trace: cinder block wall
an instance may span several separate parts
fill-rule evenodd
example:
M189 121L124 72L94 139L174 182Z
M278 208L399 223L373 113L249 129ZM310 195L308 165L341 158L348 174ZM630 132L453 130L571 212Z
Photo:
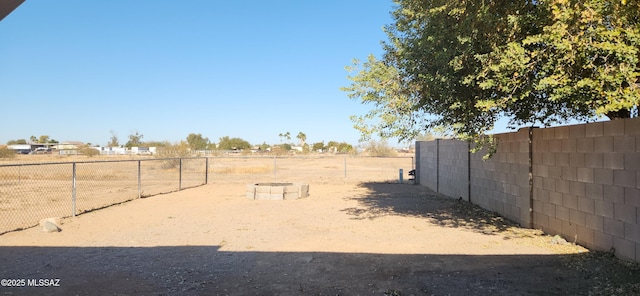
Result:
M533 189L534 228L542 228L546 233L560 234L567 239L596 250L609 250L615 247L615 253L620 257L640 261L640 117L631 119L618 120L535 130L533 136Z
M416 183L428 187L435 191L439 190L437 182L438 178L437 173L438 168L437 167L438 161L437 157L438 153L438 144L439 140L432 141L420 141L416 142Z
M466 167L462 149L467 143L454 140L442 140L416 143L418 160L416 167L419 183L452 197L466 196L471 202L489 210L494 211L526 227L540 228L551 234L560 234L566 239L596 250L609 250L614 248L616 256L640 262L640 118L629 119L541 129L525 129L512 133L495 135L499 142L496 154L487 161L482 160L483 152L471 154ZM465 168L469 172L467 184L464 175Z
M469 144L463 141L447 139L439 141L439 161L438 165L439 179L439 193L456 198L461 198L469 202Z
M511 220L516 222L525 227L529 227L531 219L530 207L529 154L529 129L525 128L513 133L508 133L495 135L498 142L497 151L489 160L482 160L487 151L481 151L471 155L471 201L484 208L498 213Z

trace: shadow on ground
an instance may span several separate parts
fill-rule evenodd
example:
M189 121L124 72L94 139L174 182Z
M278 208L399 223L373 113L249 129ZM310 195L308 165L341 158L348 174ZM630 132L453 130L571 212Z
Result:
M605 253L590 253L563 255L460 255L306 252L244 252L227 250L214 244L207 246L106 247L34 247L16 246L0 247L0 279L13 279L0 285L0 294L5 295L615 295L640 295L640 268L636 265L624 263ZM492 213L480 213L476 217L464 216L467 204L438 196L424 187L399 184L363 183L368 193L354 198L359 206L342 210L356 219L375 219L384 215L404 215L424 218L446 227L468 227L475 231L483 231L499 221ZM39 279L59 279L59 287L7 287L7 284L19 285L40 284Z
M356 219L376 219L386 215L394 215L419 217L443 227L463 228L489 235L501 235L504 239L546 236L541 230L520 228L518 224L503 217L496 213L485 210L468 202L445 196L437 193L423 186L393 183L368 182L359 185L368 190L366 194L349 198L358 202L358 207L347 208L342 210ZM609 252L592 252L556 256L558 257L564 270L569 270L567 274L577 271L581 275L575 280L589 286L587 295L640 295L640 263L622 261ZM551 263L553 257L539 257L544 264ZM515 256L525 262L532 256ZM566 291L566 294L580 294L584 291ZM547 279L547 283L541 282L542 285L552 284L553 280ZM541 276L533 272L531 278ZM555 289L551 289L550 285L549 293L554 294ZM561 276L553 279L569 279ZM478 260L479 265L484 263Z
M359 185L369 191L366 195L349 198L358 201L360 206L342 210L353 216L353 219L375 219L387 215L412 216L426 218L433 223L441 226L457 228L461 227L488 234L494 234L503 232L519 225L495 213L487 211L468 202L447 197L422 186L406 184L369 182Z
M238 295L480 295L586 295L593 286L592 276L564 265L560 256L476 256L454 255L405 255L309 252L232 252L220 250L218 246L169 246L137 248L117 247L0 247L0 277L4 279L59 279L59 287L0 287L0 292L5 295Z

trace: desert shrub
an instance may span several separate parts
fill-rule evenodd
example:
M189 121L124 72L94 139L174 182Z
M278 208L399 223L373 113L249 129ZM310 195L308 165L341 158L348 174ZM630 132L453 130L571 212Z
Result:
M12 149L10 149L6 147L0 147L0 159L11 159L16 157L16 152Z
M192 156L190 147L186 141L182 141L173 145L162 147L157 149L155 156L157 158L168 158L163 163L161 167L165 169L170 169L179 167L180 160L177 158L183 158Z
M381 141L377 141L371 140L366 144L365 149L367 152L369 156L382 157L392 157L397 155L397 152L393 148L389 146L387 142Z
M83 147L79 149L79 152L83 155L84 155L88 157L93 157L99 155L100 153L98 150L90 147Z

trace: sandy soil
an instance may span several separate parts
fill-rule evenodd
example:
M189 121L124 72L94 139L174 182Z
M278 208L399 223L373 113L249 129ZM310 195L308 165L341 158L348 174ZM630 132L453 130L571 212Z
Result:
M569 258L580 258L586 250L574 245L553 245L549 237L532 230L522 230L496 216L455 200L440 197L426 188L409 184L342 182L319 182L310 184L310 198L290 201L254 201L245 198L245 183L224 182L137 200L64 220L59 233L43 233L38 227L0 235L0 278L19 280L10 282L14 285L45 285L58 284L58 287L0 287L2 295L354 295L586 295L594 288L593 274L566 263Z

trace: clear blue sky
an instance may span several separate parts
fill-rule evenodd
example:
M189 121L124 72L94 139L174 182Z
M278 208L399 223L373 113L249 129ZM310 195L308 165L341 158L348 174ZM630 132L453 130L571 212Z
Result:
M2 108L0 119L0 143L32 136L48 135L59 141L79 141L105 145L114 130L123 145L130 133L138 131L144 135L143 141L181 141L190 133L199 133L215 142L222 136L240 137L254 144L281 142L278 133L290 132L294 141L298 132L305 132L308 142L337 140L357 144L359 136L348 117L353 114L365 114L369 107L349 99L339 88L349 84L344 66L350 65L353 58L365 59L370 52L378 56L382 53L380 42L386 38L381 27L392 22L390 15L393 5L391 0L345 0L313 1L291 0L257 1L221 1L201 0L179 1L115 0L105 1L63 0L57 1L27 0L0 22L0 100Z

